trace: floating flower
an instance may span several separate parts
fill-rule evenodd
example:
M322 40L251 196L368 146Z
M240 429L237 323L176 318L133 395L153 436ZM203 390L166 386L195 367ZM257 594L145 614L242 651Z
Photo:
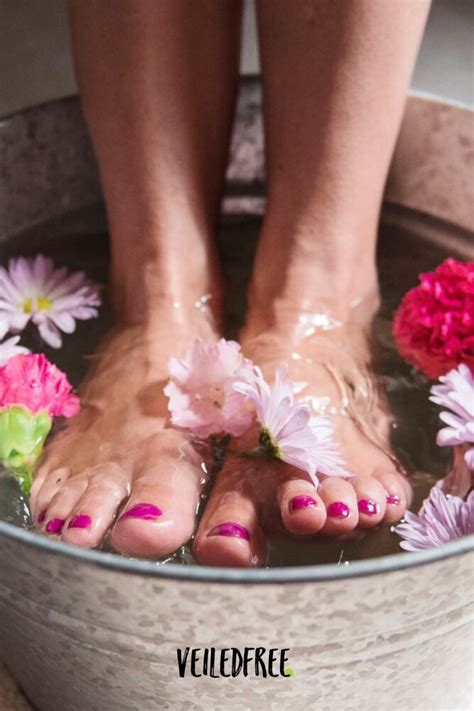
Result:
M9 331L15 333L22 331L30 320L36 325L42 338L54 349L62 346L61 332L72 333L75 329L75 321L97 317L97 307L101 304L98 287L87 279L82 271L71 273L65 268L55 268L52 259L39 255L32 259L20 258L11 258L7 269L0 267L0 339Z
M10 358L4 366L0 368L0 463L17 478L24 493L28 494L31 484L32 473L41 454L45 440L51 429L53 416L71 417L79 411L79 398L71 393L71 387L65 375L55 366L50 363L43 354L21 354Z
M0 368L0 409L13 405L21 405L34 414L44 412L51 416L73 417L79 410L79 398L71 392L72 388L65 374L47 360L44 354L31 354L20 354L9 360L6 365Z
M227 433L238 437L250 428L253 416L244 396L232 388L235 382L245 377L250 368L250 362L242 356L239 345L235 342L222 339L215 343L209 343L197 338L183 359L171 358L169 362L170 381L164 390L169 399L168 407L171 414L171 421L174 426L188 429L197 436L204 438L214 434Z
M393 529L403 539L399 546L408 551L417 551L440 546L452 540L474 533L474 490L470 493L466 501L459 497L445 494L439 486L434 486L431 490L429 496L425 501L419 513L415 514L409 511L405 513L404 521Z
M420 285L410 290L405 296L395 316L393 326L394 337L401 355L410 363L416 366L430 378L437 378L463 362L474 369L474 262L463 263L450 258L445 261L433 272L420 275Z
M352 475L344 469L344 462L333 439L334 431L330 420L323 416L313 416L310 407L303 403L294 403L294 384L286 378L287 367L283 366L277 370L274 384L271 388L264 378L260 369L255 366L250 378L243 382L237 382L234 386L236 391L246 396L253 402L261 428L259 441L262 450L271 456L286 462L308 473L316 486L318 482L317 473L329 476L348 477Z
M432 387L430 400L444 408L439 417L447 426L440 430L437 437L437 445L442 446L470 445L464 455L467 466L474 471L474 373L466 364L462 364L439 379L440 383Z
M22 346L17 345L19 341L19 335L6 340L0 343L0 367L6 364L9 359L19 354L24 354L29 353L28 349Z

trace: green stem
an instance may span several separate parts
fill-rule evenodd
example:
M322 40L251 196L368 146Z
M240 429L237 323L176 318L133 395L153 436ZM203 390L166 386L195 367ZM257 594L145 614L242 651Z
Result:
M22 492L25 496L29 496L31 488L32 482L32 474L29 470L25 469L20 469L12 472L12 474L18 482L19 485Z
M234 456L249 458L264 458L268 456L268 452L260 447L253 450L237 450L230 448L227 449L227 453Z

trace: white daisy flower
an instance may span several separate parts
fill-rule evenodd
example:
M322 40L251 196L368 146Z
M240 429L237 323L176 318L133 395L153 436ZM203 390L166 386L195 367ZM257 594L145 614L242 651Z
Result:
M234 389L246 396L254 403L257 417L261 426L260 435L260 446L272 456L307 472L316 486L318 485L317 472L326 476L348 477L352 475L345 469L345 465L334 438L334 429L329 418L319 415L312 415L310 407L305 403L295 402L293 383L286 379L287 366L282 366L277 370L274 385L270 386L265 380L260 369L255 366L253 376L246 381L235 383Z
M474 374L467 365L461 364L446 375L439 378L439 384L432 387L430 400L444 408L440 415L441 421L446 425L438 432L437 441L438 446L449 446L466 445L465 460L469 469L474 470L474 445L474 423Z
M31 320L36 325L43 340L55 349L62 346L61 332L72 333L75 329L75 321L97 317L98 313L97 308L101 303L98 286L88 280L83 272L70 272L65 268L55 268L53 261L41 255L31 259L19 257L10 260L7 268L0 267L0 340L7 332L20 333Z
M0 367L6 364L8 360L13 357L20 354L25 354L30 353L28 349L22 346L17 345L20 339L20 336L16 336L5 340L7 341L0 342Z

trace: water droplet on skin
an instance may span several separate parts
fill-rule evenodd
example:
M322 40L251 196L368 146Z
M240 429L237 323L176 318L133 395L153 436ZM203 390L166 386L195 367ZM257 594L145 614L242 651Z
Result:
M308 386L308 382L306 381L297 381L295 382L294 383L294 393L297 395L301 394L306 388Z
M212 294L208 293L209 294L205 294L195 301L194 305L196 309L203 312L208 310L208 303L212 298Z

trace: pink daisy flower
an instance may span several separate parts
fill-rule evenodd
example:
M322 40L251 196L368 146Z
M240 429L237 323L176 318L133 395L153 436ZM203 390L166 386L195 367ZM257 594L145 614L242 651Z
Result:
M463 263L450 258L446 260L433 272L420 275L420 285L410 290L405 296L395 316L393 324L393 332L400 354L410 363L416 366L430 378L437 378L463 362L474 369L474 262Z
M430 400L444 408L440 415L441 421L447 425L438 432L437 445L442 446L469 445L464 455L465 461L470 470L474 470L474 373L466 364L461 364L458 368L451 371L445 376L440 377L439 384L432 387Z
M474 490L470 493L466 501L459 497L445 494L439 486L433 486L419 513L406 512L403 522L393 529L402 539L399 546L408 551L417 551L440 546L450 541L467 535L474 534Z
M215 343L209 343L197 338L183 359L173 358L169 360L170 381L163 390L169 399L168 408L171 414L171 421L174 426L187 429L202 439L214 434L227 433L238 437L250 428L253 416L244 396L236 391L233 386L236 381L245 377L250 368L250 362L242 356L239 345L235 342L222 339Z
M89 281L82 272L71 273L65 268L55 268L52 259L39 255L32 259L14 258L10 260L7 268L0 267L0 339L8 332L20 333L30 321L36 325L43 340L55 349L62 346L61 332L74 333L76 320L84 320L98 316L97 308L101 303L98 286Z
M79 410L79 398L72 393L72 388L65 374L47 360L43 354L30 354L17 355L9 359L5 365L0 368L0 411L11 406L22 406L33 414L44 412L52 417L56 416L73 417Z
M9 359L19 354L23 354L30 353L28 349L22 346L17 345L20 339L19 336L15 336L0 343L0 367L6 364Z
M344 462L333 439L334 431L330 420L323 416L313 416L310 408L306 403L294 403L294 384L286 378L287 367L283 366L277 370L274 384L271 388L265 380L259 367L254 367L246 381L234 383L234 389L251 400L254 404L258 420L261 426L260 439L260 446L272 456L308 473L315 485L318 485L317 473L329 476L348 477L352 475L344 469Z

